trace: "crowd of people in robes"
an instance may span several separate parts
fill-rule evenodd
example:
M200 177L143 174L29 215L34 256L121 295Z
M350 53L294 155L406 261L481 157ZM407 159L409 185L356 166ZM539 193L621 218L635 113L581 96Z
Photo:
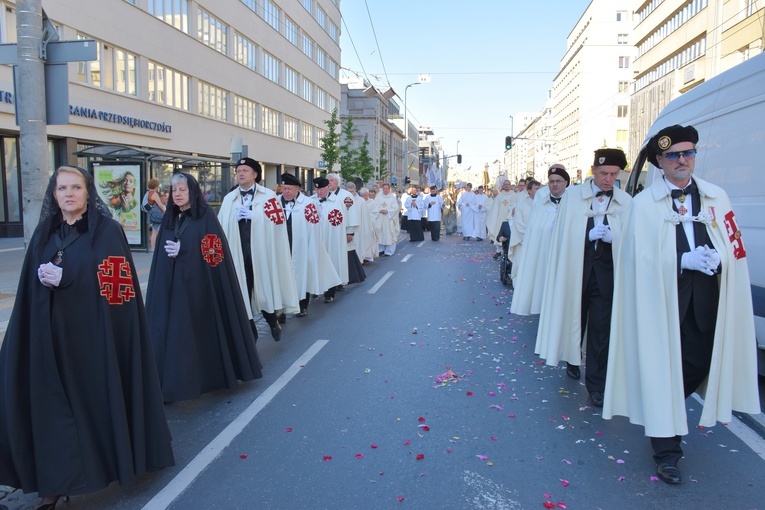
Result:
M698 134L692 126L675 125L662 129L647 143L648 157L659 177L633 198L617 186L618 177L627 167L626 155L618 148L596 149L590 176L574 187L564 166L556 163L549 168L547 187L533 180L527 182L525 192L516 195L504 230L497 230L497 241L507 241L514 289L510 312L520 315L540 315L534 351L551 367L565 361L565 376L579 381L583 374L591 405L602 408L605 420L621 415L644 428L651 444L658 478L671 486L683 482L678 463L683 456L682 437L688 433L685 399L697 391L704 400L699 426L708 426L732 420L732 411L759 414L755 333L745 249L728 196L722 189L693 175ZM493 205L513 202L508 196ZM491 219L490 229L496 229L497 219ZM472 203L469 194L461 203Z

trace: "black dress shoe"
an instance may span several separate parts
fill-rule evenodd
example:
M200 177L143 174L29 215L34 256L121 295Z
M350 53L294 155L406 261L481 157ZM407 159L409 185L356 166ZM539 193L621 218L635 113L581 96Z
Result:
M282 331L281 327L277 322L275 325L271 327L271 334L275 342L276 341L280 341L281 335L281 331Z
M578 380L579 380L581 376L580 371L580 367L576 365L573 365L567 362L567 366L566 371L567 376L573 379Z
M332 297L325 297L324 299L324 303L332 303L334 300L334 298Z
M278 314L277 319L280 324L282 324L286 323L286 316L284 312Z
M679 485L681 482L681 476L680 471L676 465L669 463L659 463L657 466L657 474L660 479L664 482L668 484L675 485Z
M482 242L483 240L482 238L478 237L476 239L477 242Z
M295 315L297 317L305 317L307 314L307 310L303 309L301 309L300 312Z
M604 403L604 396L602 392L598 391L594 391L590 393L590 399L593 405L597 407L602 407Z
M496 252L493 256L494 259L498 259L500 256L500 252Z

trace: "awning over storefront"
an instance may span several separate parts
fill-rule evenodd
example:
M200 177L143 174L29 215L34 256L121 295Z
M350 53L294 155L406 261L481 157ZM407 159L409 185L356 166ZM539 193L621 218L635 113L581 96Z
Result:
M116 145L98 145L75 152L74 155L78 157L110 161L129 160L139 160L162 163L175 164L186 166L193 166L208 163L227 164L231 164L232 160L224 158L169 152Z

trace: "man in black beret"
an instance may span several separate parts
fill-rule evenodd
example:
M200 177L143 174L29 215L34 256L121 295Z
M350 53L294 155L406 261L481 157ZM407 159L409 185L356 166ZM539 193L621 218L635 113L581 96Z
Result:
M583 184L567 191L566 198L561 204L551 246L548 278L543 297L537 341L538 353L551 365L557 365L560 360L566 361L568 377L580 379L581 350L586 331L586 358L587 362L585 380L592 404L599 407L603 405L603 396L605 388L614 275L614 253L621 233L622 217L631 197L614 185L619 173L627 164L626 157L620 149L603 148L595 151L591 177L586 179Z
M699 137L693 126L672 125L659 131L648 143L648 157L662 172L649 187L634 197L625 218L615 286L611 338L603 417L609 419L615 415L629 416L631 422L643 425L653 447L658 478L669 484L681 484L681 475L677 465L682 455L681 436L688 433L685 399L698 390L704 399L699 426L711 427L718 421L731 422L733 410L755 414L760 412L758 393L754 321L745 247L729 198L722 189L693 175Z
M314 185L317 193L312 197L316 203L318 208L323 242L330 259L340 280L338 284L324 291L324 303L332 303L337 289L341 285L348 284L349 278L347 247L346 220L347 212L346 207L339 195L330 191L330 180L324 177L314 178Z
M260 312L269 325L273 339L278 342L281 337L281 327L276 314L281 310L299 312L298 299L294 273L290 264L283 261L290 261L290 249L285 214L274 192L260 184L263 172L260 164L251 158L246 157L237 161L235 169L238 186L223 198L218 217L228 240L242 293L250 315Z

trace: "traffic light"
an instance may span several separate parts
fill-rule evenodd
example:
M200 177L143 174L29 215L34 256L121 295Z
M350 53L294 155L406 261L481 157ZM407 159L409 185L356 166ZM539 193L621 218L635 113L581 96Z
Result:
M457 164L462 164L462 156L463 155L459 154L457 156Z
M505 150L510 150L512 147L512 143L513 137L511 136L506 136L505 139Z

